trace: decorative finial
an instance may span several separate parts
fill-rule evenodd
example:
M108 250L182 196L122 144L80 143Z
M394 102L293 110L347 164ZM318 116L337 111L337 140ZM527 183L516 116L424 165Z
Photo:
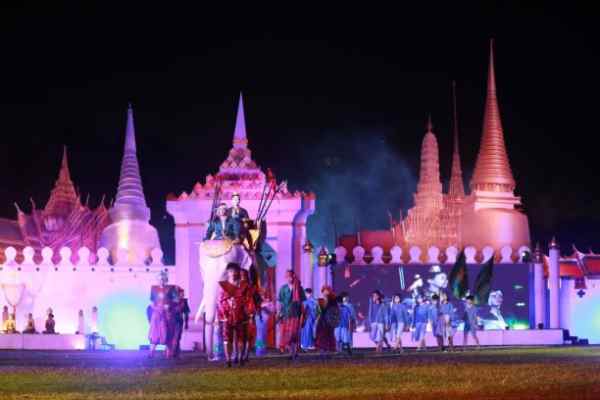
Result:
M453 150L449 188L448 193L451 198L458 199L464 198L465 194L459 149L458 132L457 102L456 99L456 82L452 80L453 113L453 139L454 143Z
M432 121L431 114L428 114L428 118L426 128L427 132L432 132L433 130L433 126Z
M233 144L233 148L247 148L248 141L247 139L245 117L244 111L243 96L241 91L240 93L236 118L236 122L234 131Z

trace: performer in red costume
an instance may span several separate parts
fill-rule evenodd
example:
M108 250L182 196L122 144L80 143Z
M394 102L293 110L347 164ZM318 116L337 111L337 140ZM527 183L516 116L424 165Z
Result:
M249 294L250 292L247 281L242 282L240 278L240 267L236 264L232 263L227 266L227 280L218 282L223 290L220 296L218 304L218 316L223 334L225 347L226 365L231 368L232 363L232 356L235 352L236 361L239 357L240 366L244 364L245 345L247 333L247 328L249 317L255 313L253 300Z
M171 309L173 305L176 294L176 288L172 285L168 285L168 274L163 270L160 275L160 285L155 285L151 287L151 310L149 335L149 339L151 347L150 357L154 356L156 345L167 345L166 350L166 356L171 357L171 350L169 345L169 324L172 323L170 316Z
M247 322L245 324L246 332L245 337L245 341L241 357L244 362L248 362L250 349L254 344L256 340L257 330L255 319L255 315L260 309L262 300L258 288L251 283L249 279L249 272L245 270L241 270L241 282L247 284L247 301L252 303L248 309L249 314Z

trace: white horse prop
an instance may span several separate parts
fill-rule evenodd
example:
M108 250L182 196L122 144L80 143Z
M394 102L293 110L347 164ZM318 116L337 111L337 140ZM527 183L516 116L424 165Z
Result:
M253 263L248 253L241 244L237 244L227 238L223 240L206 240L201 243L199 251L199 258L200 270L204 284L202 299L195 317L196 323L200 322L204 313L204 338L206 346L205 350L210 358L213 358L213 344L214 326L216 318L217 303L222 289L218 282L226 279L225 269L229 263L235 263L247 271Z

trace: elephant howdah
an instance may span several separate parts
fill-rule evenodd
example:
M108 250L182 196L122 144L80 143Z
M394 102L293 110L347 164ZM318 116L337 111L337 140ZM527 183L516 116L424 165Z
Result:
M201 253L209 257L215 258L223 256L231 251L233 247L233 241L227 239L222 240L206 240L201 243L200 248Z

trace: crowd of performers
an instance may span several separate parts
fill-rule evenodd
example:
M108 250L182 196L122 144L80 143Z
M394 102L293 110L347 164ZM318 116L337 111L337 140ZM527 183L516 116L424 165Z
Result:
M412 341L417 343L417 351L421 351L426 348L425 338L428 325L436 339L439 350L446 351L454 351L454 336L459 325L463 324L463 344L466 345L470 335L479 349L479 340L477 334L479 327L479 321L473 295L467 295L464 300L464 311L460 314L444 292L428 296L420 293L403 299L401 294L394 294L390 302L386 301L380 291L375 289L370 300L368 319L368 324L370 339L374 342L377 352L381 352L385 346L399 352L403 352L402 337L404 332L412 332Z
M270 291L251 283L248 272L235 263L228 263L226 270L226 279L220 282L221 291L217 303L218 335L220 339L216 346L224 351L226 365L230 368L234 364L244 365L248 361L250 348L254 347L258 356L264 354L266 347L264 343L269 319L273 316L277 325L279 350L283 353L287 352L291 359L296 359L300 351L317 351L323 354L337 352L352 353L353 335L357 327L357 314L347 293L336 295L330 286L322 286L318 300L310 288L303 289L300 281L292 270L286 271L286 283L278 289L276 299L270 299ZM371 295L366 326L377 352L383 351L384 346L402 352L402 334L411 330L413 341L418 343L418 352L426 347L425 338L427 327L431 326L440 350L445 350L445 343L453 351L453 337L460 322L464 325L465 344L469 333L479 346L476 331L478 327L477 309L474 305L472 296L466 296L464 311L461 317L443 292L431 295L414 291L403 299L399 293L386 300L380 291L376 290ZM165 275L160 286L152 287L152 304L149 309L151 356L158 344L166 345L166 357L179 357L179 345L183 329L187 329L189 308L181 288L167 284ZM219 240L228 239L249 247L249 236L244 223L249 220L248 212L240 206L240 196L236 192L232 197L232 207L228 208L225 203L216 203L204 240ZM258 222L264 217L266 207L259 213ZM257 248L247 248L251 253Z
M279 290L274 304L264 291L249 283L248 272L231 262L226 268L226 280L219 282L222 289L218 302L217 314L226 365L230 367L234 364L244 365L249 359L250 348L254 347L258 356L264 354L265 344L256 338L264 338L268 319L273 315L279 327L279 351L289 354L290 359L297 359L299 352L317 351L322 354L341 352L352 353L353 335L357 326L357 314L348 294L343 292L338 297L328 285L321 288L321 298L315 299L311 288L304 289L294 271L286 271L286 282ZM404 332L411 332L413 341L417 343L417 352L426 348L425 337L429 325L440 350L454 351L453 339L458 325L463 323L464 345L470 335L478 347L479 341L477 336L478 324L477 308L471 295L464 299L464 311L461 315L443 292L429 296L422 294L402 298L402 294L395 294L387 301L379 290L374 290L371 296L366 325L377 352L381 352L386 347L398 352L403 352L402 336ZM160 286L152 287L152 304L149 308L151 356L157 344L166 345L166 357L179 357L179 344L183 330L187 329L189 309L181 288L167 284L165 276Z

